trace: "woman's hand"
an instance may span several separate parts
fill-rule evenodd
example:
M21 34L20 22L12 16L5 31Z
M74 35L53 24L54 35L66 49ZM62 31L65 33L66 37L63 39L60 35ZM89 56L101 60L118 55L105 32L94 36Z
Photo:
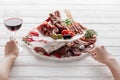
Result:
M8 75L12 67L12 65L13 65L15 60L18 55L18 48L16 44L16 41L11 38L10 41L7 42L5 46L5 57L1 63L0 64L0 80L8 80Z
M94 59L101 63L106 64L110 61L114 59L109 53L110 52L107 52L105 48L103 47L105 46L98 46L100 47L96 47L90 51L88 51Z
M120 80L120 67L119 63L115 60L116 59L112 57L109 53L110 52L107 52L105 48L103 47L105 46L99 46L101 47L97 47L90 51L87 52L91 53L91 56L96 60L99 62L103 63L107 65L111 71L114 78L114 80Z
M5 57L11 56L16 58L18 55L18 53L19 51L15 40L11 39L9 39L11 40L7 42L5 46Z

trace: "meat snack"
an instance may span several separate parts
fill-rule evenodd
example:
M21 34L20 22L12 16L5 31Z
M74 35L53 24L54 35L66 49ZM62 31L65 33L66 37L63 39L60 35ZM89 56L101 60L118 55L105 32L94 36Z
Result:
M80 33L78 34L83 34L84 31L88 29L82 25L78 22L74 21L74 20L69 10L65 9L67 10L64 10L64 11L66 14L68 18L68 19L65 20L65 25L66 23L69 29L70 30L76 34Z
M90 29L86 31L84 35L85 36L83 36L80 38L70 43L65 45L66 46L63 46L57 50L56 50L49 54L52 55L53 55L59 58L64 57L79 56L83 54L81 53L85 53L90 50L94 48L96 40L96 38L97 34L94 30Z
M79 40L75 40L74 42L69 43L69 45L67 44L56 50L50 53L50 55L53 55L59 58L60 58L63 57L61 58L67 57L71 57L71 56L75 57L73 56L78 56L82 55L83 51L84 53L93 48L94 48L94 44L91 44L87 42L81 41L83 40L77 39Z
M52 13L49 13L48 18L42 23L37 27L31 30L27 35L23 37L23 40L27 45L31 49L37 54L38 54L51 57L60 58L66 58L71 57L80 56L84 53L85 53L89 50L93 48L94 48L96 40L97 40L97 33L92 29L88 29L82 25L78 22L74 21L69 10L67 10L63 11L67 14L67 19L65 20L62 19L61 16L60 12L57 10Z
M83 34L83 33L86 29L86 27L84 27L79 23L75 22L71 22L72 26L71 24L71 27L66 26L68 25L63 24L68 21L63 21L61 17L60 12L56 10L56 11L53 12L55 13L50 13L48 18L41 24L37 27L38 31L40 31L43 35L48 36L49 36L54 39L70 39L76 35L74 34ZM68 16L72 14L67 14ZM68 13L68 11L65 12Z

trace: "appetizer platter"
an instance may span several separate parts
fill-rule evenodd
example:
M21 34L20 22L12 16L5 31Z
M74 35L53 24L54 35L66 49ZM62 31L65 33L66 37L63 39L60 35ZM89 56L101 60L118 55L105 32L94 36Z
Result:
M35 55L43 57L50 59L58 60L62 61L69 60L73 60L79 59L83 57L87 54L87 51L93 49L95 45L97 38L97 33L93 29L89 29L86 27L82 25L78 22L74 20L69 10L64 10L65 15L66 13L67 19L63 20L61 16L60 11L57 10L52 13L49 14L49 17L38 26L31 30L27 35L23 37L23 42L33 51Z

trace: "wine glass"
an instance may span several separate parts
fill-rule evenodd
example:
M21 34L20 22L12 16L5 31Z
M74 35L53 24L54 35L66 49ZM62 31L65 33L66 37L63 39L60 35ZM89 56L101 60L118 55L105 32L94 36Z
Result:
M13 8L15 9L6 9L4 10L4 14L3 19L4 17L3 21L4 19L4 24L8 30L10 30L12 35L9 37L12 37L14 40L16 37L16 31L19 30L23 23L23 20L19 17L21 16L20 13L19 9L15 8L17 9ZM18 46L20 53L22 50L22 48Z

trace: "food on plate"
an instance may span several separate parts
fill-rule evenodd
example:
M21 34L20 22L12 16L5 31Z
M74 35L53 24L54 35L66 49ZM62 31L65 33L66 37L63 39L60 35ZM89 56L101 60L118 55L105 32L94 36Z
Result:
M63 36L67 34L71 35L72 36L76 35L74 34L75 33L69 30L63 30L62 33Z
M71 57L71 56L79 56L82 55L83 52L86 52L94 47L94 44L90 44L88 42L85 42L81 40L80 39L76 40L68 45L67 44L63 46L57 50L56 50L50 53L50 55L53 55L56 56L57 58ZM82 46L84 46L82 47ZM83 47L85 47L83 48Z
M97 32L92 29L88 29L90 30L87 30L84 36L80 38L81 40L94 44L96 41Z
M34 31L30 31L29 34L31 36L39 36L39 34L38 33Z
M50 36L50 37L56 40L57 39L70 39L74 36L76 35L74 34L83 34L83 33L86 29L86 27L83 27L80 23L73 21L73 17L71 20L72 15L70 18L69 15L71 15L69 11L69 14L67 14L69 19L67 19L64 21L62 20L60 12L56 10L56 11L53 12L55 13L50 13L48 18L41 24L37 27L38 31L42 33L42 34L46 36ZM61 38L57 38L57 36L51 37L51 35L53 35L54 34L58 35L56 34L61 34L63 35L59 37ZM67 10L66 13L68 13ZM71 25L70 26L70 27L67 26Z
M49 54L48 54L44 48L40 47L34 47L34 49L37 53L42 52L44 54L42 55L49 56L51 55Z
M62 34L51 34L51 37L56 40L57 39L62 39L63 38Z
M72 31L68 30L64 30L62 31L63 39L70 39L75 35Z
M55 28L56 27L47 23L49 22L44 21L46 22L44 22L36 28L42 33L42 34L46 36L50 36Z
M94 48L94 44L91 44L87 42L83 41L79 39L77 40L75 40L75 41L65 45L56 50L51 52L52 53L47 53L47 52L44 48L40 47L34 47L35 53L36 51L39 55L39 53L46 56L54 56L58 58L62 58L74 56L78 56L82 55L83 52L86 52L91 49Z
M24 38L23 36L23 41L29 45L29 43L34 41L33 38L31 38L27 36L25 36Z
M78 22L74 21L72 16L69 10L64 10L64 11L66 14L68 18L68 20L67 18L64 22L65 26L66 24L69 29L70 30L76 34L81 33L79 34L83 34L84 31L88 29L82 25Z
M69 10L65 10L64 12L66 13L67 17L67 19L63 20L59 11L57 10L53 12L55 13L50 13L47 19L37 27L30 31L27 35L28 36L23 37L23 41L34 51L37 53L35 54L40 54L45 56L61 58L72 57L79 56L91 49L94 48L96 40L97 40L97 32L92 29L88 29L82 25L78 22L74 20L73 19Z
M56 26L56 27L58 30L57 34L58 32L60 34L62 31L63 30L67 29L66 28L63 24L61 19L59 11L55 11L54 14L50 13L49 15L51 24Z
M71 39L72 37L72 35L68 34L63 35L63 38L66 39Z
M52 33L61 34L62 31L68 29L63 25L59 11L55 11L53 15L53 13L50 13L48 19L45 20L42 24L38 26L38 29L43 35L50 36Z

